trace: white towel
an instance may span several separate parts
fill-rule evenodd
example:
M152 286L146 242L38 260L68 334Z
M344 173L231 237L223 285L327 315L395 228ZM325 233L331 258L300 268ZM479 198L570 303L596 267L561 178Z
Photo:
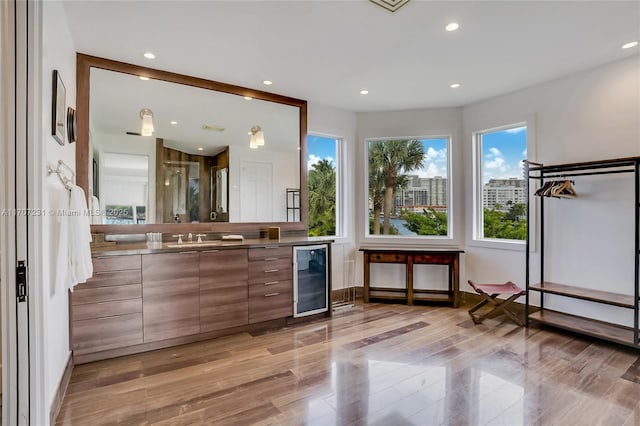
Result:
M104 215L101 210L99 200L96 196L92 195L90 198L90 206L91 214L90 218L91 220L91 224L104 224Z
M68 244L68 264L69 268L68 285L71 292L76 284L84 282L93 275L93 270L90 245L92 240L90 228L89 215L87 209L87 204L83 188L73 185L70 190L69 199L69 212L61 222L61 232L60 239L67 238Z

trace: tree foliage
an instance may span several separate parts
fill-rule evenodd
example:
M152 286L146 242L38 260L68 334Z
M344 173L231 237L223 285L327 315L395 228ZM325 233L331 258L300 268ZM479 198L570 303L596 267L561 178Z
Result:
M523 240L526 239L527 227L527 222L525 216L525 205L521 203L516 203L511 206L507 212L484 208L484 238Z
M421 168L424 163L424 147L419 140L412 139L406 140L380 140L371 143L369 153L369 185L370 191L369 195L373 205L374 234L379 234L380 211L384 212L383 228L383 234L390 234L390 218L394 192L402 185L406 185L407 181L403 176L407 173ZM379 205L382 197L383 204Z
M436 235L447 236L447 214L443 212L438 212L431 208L430 208L423 211L423 213L414 213L406 211L403 212L401 217L406 221L405 227L418 235Z
M329 160L320 160L318 163L314 164L308 174L309 202L309 236L328 236L335 235L336 229L336 174L335 169Z

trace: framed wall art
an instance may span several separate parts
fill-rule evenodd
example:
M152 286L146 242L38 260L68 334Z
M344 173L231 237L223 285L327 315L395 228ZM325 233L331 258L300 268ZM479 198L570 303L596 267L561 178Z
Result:
M66 115L67 124L66 128L67 132L68 142L72 143L76 142L76 112L74 108L68 106L67 111L67 117Z
M66 102L66 90L58 70L53 70L52 101L52 127L51 129L52 135L60 145L64 145L65 141L65 123L67 119Z

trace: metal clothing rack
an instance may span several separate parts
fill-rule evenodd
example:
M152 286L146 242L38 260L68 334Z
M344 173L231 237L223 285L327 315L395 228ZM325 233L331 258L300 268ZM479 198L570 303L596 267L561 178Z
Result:
M525 161L526 191L528 195L526 205L527 227L526 252L526 327L531 320L544 324L618 343L640 349L639 315L640 311L640 157L629 157L607 160L549 165ZM634 177L634 195L633 207L635 211L634 232L634 285L633 296L555 283L545 280L545 228L544 197L540 197L539 203L540 219L539 229L540 237L540 283L534 284L530 283L530 251L531 229L530 225L531 193L529 186L531 180L538 180L542 185L546 179L567 179L578 176L619 174L622 173L632 173ZM548 309L544 305L545 293L633 310L634 322L633 328ZM532 313L530 307L530 291L540 292L540 310Z
M47 165L47 175L49 176L53 174L56 174L67 190L71 190L72 187L75 183L75 173L73 169L69 166L62 160L58 160L57 166L54 170L53 166ZM65 170L71 174L71 178L65 175Z

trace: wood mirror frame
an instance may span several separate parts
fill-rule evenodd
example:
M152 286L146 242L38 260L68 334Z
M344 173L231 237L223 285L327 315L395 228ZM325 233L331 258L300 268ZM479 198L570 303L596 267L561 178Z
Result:
M307 124L307 101L297 99L262 91L204 79L97 57L78 53L76 67L76 83L77 87L76 98L77 139L76 148L76 184L83 188L89 198L89 119L90 97L90 73L92 68L96 68L138 76L143 75L153 79L215 91L293 106L299 108L300 158L300 222L223 222L162 224L126 224L120 225L98 224L91 225L92 232L115 234L137 234L149 232L177 233L182 232L232 232L236 233L265 231L269 226L279 226L283 232L294 231L308 231L307 201L306 146Z

